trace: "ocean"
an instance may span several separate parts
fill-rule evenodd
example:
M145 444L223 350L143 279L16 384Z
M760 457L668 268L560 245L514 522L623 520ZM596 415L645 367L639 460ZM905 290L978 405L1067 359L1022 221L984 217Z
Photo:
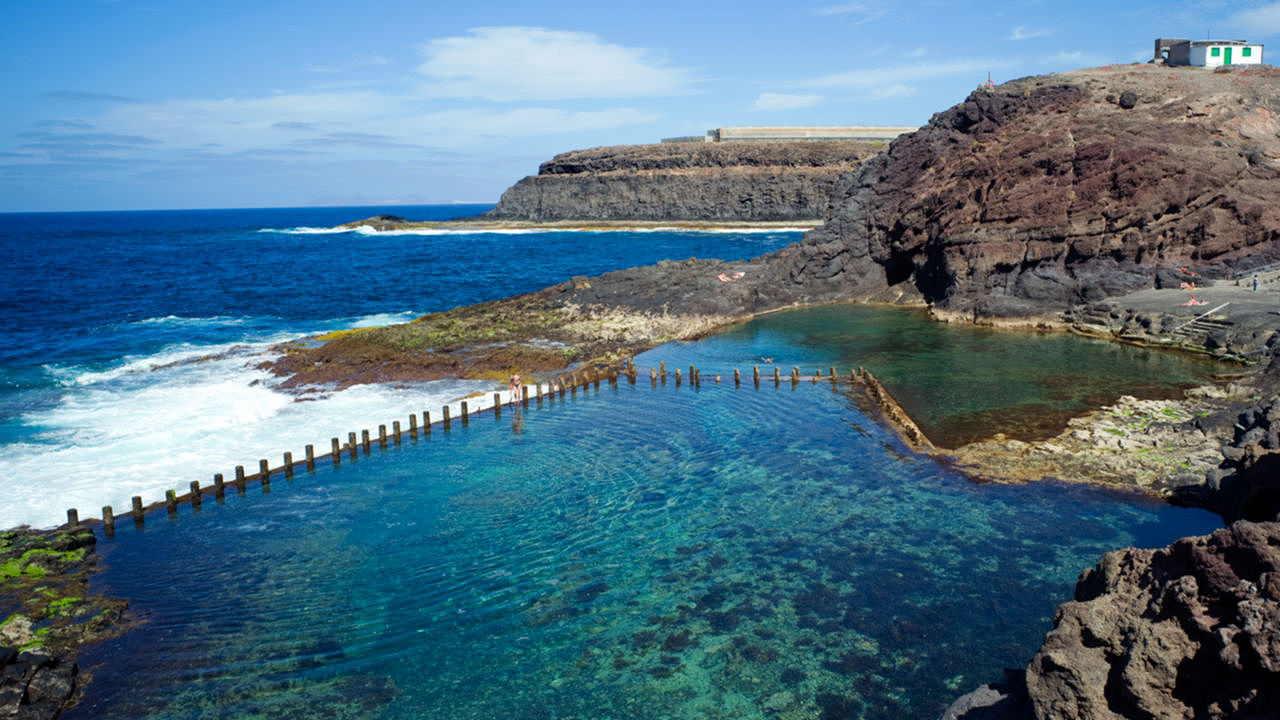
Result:
M405 321L429 312L539 289L570 278L688 256L746 258L792 243L799 233L611 233L603 243L597 233L381 233L340 231L335 226L385 212L427 221L469 217L490 209L488 205L0 214L0 527L58 525L75 506L83 517L99 516L102 505L127 508L132 495L158 502L166 489L247 463L337 435L421 408L438 406L477 388L474 383L439 383L414 387L358 387L308 402L272 390L273 377L256 368L274 343L332 330Z
M1213 363L1067 336L1041 336L941 325L912 310L840 305L767 315L695 342L668 343L635 358L640 367L698 365L704 384L607 383L420 434L227 493L97 533L101 563L92 591L128 600L131 622L120 635L84 649L77 660L93 674L70 718L655 718L935 718L952 698L1028 661L1080 571L1120 546L1155 547L1221 526L1218 517L1131 493L1048 481L1018 486L975 484L942 461L915 454L851 397L826 383L732 383L733 368L864 366L879 375L933 436L958 440L1000 428L1029 435L1122 393L1166 393L1210 375ZM288 395L259 367L274 343L328 330L405 320L424 313L541 288L580 275L683 257L749 258L796 241L796 232L571 232L378 234L339 230L336 225L385 211L422 220L474 215L485 206L0 215L0 526L60 524L71 506L86 518L141 494L148 503L233 469L337 437L439 408L492 383L452 381Z

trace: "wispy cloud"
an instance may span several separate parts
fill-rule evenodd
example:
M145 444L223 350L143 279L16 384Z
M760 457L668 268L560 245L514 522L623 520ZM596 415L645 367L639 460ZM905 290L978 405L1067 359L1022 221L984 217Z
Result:
M1017 41L1030 39L1051 35L1050 31L1044 30L1030 30L1023 26L1017 26L1011 32L1007 39L1013 41Z
M100 103L132 103L139 102L138 99L116 95L92 92L63 90L44 92L44 96L49 98L79 102Z
M333 74L347 72L353 70L376 66L387 65L391 61L380 55L363 54L355 56L344 61L327 64L314 64L306 66L307 70L311 72Z
M973 73L985 75L988 69L1000 67L1006 63L986 60L966 60L947 63L922 63L902 66L860 69L825 75L805 81L802 85L818 88L837 88L870 89L903 86L908 82Z
M64 133L44 131L28 131L17 134L23 141L20 145L21 149L66 153L72 152L85 153L109 152L124 150L135 150L141 147L159 144L158 140L138 135L121 134L105 132L89 133Z
M797 94L765 92L758 96L750 109L760 111L789 110L816 106L823 101L823 96L815 94Z
M688 92L694 79L689 70L667 67L663 59L651 50L611 44L592 34L533 27L483 27L470 29L468 36L432 39L421 47L425 59L419 70L429 78L426 94L436 97L475 98L505 102L512 101L669 96Z
M1238 12L1230 16L1227 20L1227 24L1240 28L1247 28L1251 34L1262 36L1280 33L1280 1L1255 8Z
M846 18L855 26L874 21L886 16L889 12L884 3L871 0L863 0L819 7L814 10L817 15L824 16L850 16Z

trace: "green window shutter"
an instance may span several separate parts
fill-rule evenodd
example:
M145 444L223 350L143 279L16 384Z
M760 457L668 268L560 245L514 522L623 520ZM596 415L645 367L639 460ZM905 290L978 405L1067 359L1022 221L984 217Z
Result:
M1219 57L1221 53L1221 49L1218 47L1212 47L1211 50L1211 57Z
M1242 48L1242 57L1251 57L1251 52L1252 48L1247 46Z

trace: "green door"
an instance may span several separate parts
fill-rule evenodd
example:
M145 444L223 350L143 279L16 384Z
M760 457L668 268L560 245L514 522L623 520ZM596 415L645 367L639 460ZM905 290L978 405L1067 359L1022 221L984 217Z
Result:
M1232 47L1224 47L1224 57L1223 64L1228 65L1232 64Z

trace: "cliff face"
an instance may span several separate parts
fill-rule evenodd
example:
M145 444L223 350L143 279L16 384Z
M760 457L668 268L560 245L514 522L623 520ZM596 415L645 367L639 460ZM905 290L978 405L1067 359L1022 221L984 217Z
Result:
M581 220L814 221L825 215L837 178L880 150L882 144L838 141L800 142L677 143L596 148L564 153L541 165L538 175L524 178L506 192L485 219L534 221Z
M828 219L791 255L788 274L794 284L837 281L853 296L870 296L891 286L946 308L1008 314L1102 298L1156 285L1156 267L1193 266L1210 275L1228 264L1262 266L1280 257L1280 71L1263 67L1217 73L1200 69L1134 65L1095 69L1019 80L972 94L965 102L935 116L925 128L903 137L839 182Z

